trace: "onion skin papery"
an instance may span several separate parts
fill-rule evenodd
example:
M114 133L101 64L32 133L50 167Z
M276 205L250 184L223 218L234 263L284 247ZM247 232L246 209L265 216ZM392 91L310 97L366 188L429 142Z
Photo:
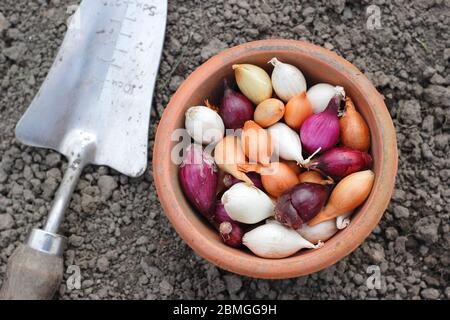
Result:
M299 183L296 173L287 164L280 162L271 162L268 166L264 167L260 165L256 164L242 164L238 165L239 170L246 172L256 172L260 174L263 186L267 193L274 197L278 197L284 192Z
M371 168L373 163L372 158L367 152L363 152L358 150L346 147L337 147L326 152L318 158L312 160L306 167L310 169L316 169L337 181L355 172L366 170Z
M264 165L269 165L270 161L273 151L273 145L272 147L271 137L267 131L259 126L256 122L250 120L245 122L241 137L243 151L250 161L260 163Z
M339 121L340 127L341 143L345 146L362 151L368 151L370 144L370 133L369 128L367 124L361 115L356 109L352 101L349 97L346 97L345 109L343 115Z
M300 129L304 121L313 114L313 110L311 105L306 95L306 92L303 91L290 99L286 105L284 115L284 119L287 125L293 129L297 130Z
M253 182L254 186L261 190L265 192L261 179L261 177L258 173L254 172L249 172L245 175ZM225 174L223 178L223 183L225 187L225 188L229 188L235 184L241 182L243 182L242 181L229 174ZM239 164L238 167L240 166Z
M334 182L331 178L324 179L320 173L313 171L308 171L301 173L298 177L299 183L306 183L306 182L319 184L323 185L327 185L334 184Z
M284 103L280 100L273 98L265 100L258 105L255 110L254 115L254 119L257 124L264 128L268 127L277 122L283 117L285 110Z
M301 174L303 171L302 167L298 165L295 161L290 161L282 159L279 160L279 161L287 165L291 168L291 170L295 172L297 176Z
M244 227L241 223L237 222L230 218L223 205L220 200L216 202L215 212L211 222L216 228L219 232L224 243L232 247L240 247L242 244L242 239L244 232Z
M322 208L327 196L327 187L313 183L301 183L288 190L278 198L275 208L275 216L276 220L285 225L294 229L297 229L304 223L315 217Z
M312 243L316 243L320 241L325 241L332 237L338 230L338 229L334 220L329 220L321 223L312 227L307 224L303 224L297 231L301 236Z
M340 93L345 98L345 93L344 88L339 86L335 86L325 83L319 83L309 88L307 92L308 99L312 106L314 113L319 113L325 110L329 102L335 94Z
M336 225L337 229L341 230L344 229L350 224L351 220L351 216L353 212L347 212L349 213L345 213L336 217ZM331 221L333 220L329 220L327 221Z
M228 135L223 138L216 146L214 150L214 159L218 167L222 170L232 175L236 178L245 182L250 185L253 185L253 183L243 172L239 171L237 165L246 162L246 158L243 152L242 146L239 138L235 136Z
M332 191L326 206L312 220L308 222L308 225L313 226L327 220L333 219L340 215L353 210L362 204L369 195L373 185L374 179L374 173L370 170L366 170L351 174L340 181Z
M216 190L216 195L221 194L224 190L228 188L228 187L225 182L225 177L228 176L232 177L231 175L227 173L220 169L218 171L218 182Z
M257 105L263 101L272 97L272 87L271 80L269 76L265 70L257 66L250 64L236 64L232 66L234 71L237 84L241 92L256 105Z
M311 154L321 147L321 152L324 152L332 148L337 144L339 137L339 120L337 116L337 112L342 98L342 94L336 94L330 101L327 107L324 111L311 116L305 120L300 130L300 136L302 145L305 151Z
M226 129L239 129L243 127L245 121L253 119L254 112L254 108L252 103L247 97L240 93L231 89L228 84L227 80L225 78L224 83L224 93L219 110L219 114L223 120Z
M218 169L212 157L204 151L200 145L192 144L186 149L185 157L178 170L179 180L182 190L191 204L204 216L208 219L210 218L211 211L215 202L216 191L218 180Z

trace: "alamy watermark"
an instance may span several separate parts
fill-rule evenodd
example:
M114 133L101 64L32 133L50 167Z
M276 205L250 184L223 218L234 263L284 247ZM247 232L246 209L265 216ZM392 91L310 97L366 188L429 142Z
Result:
M381 21L381 10L379 6L375 5L371 5L366 8L366 18L367 16L366 24L366 28L369 30L377 30L382 28Z
M366 272L366 273L370 275L367 279L366 281L366 285L368 289L373 289L380 290L382 286L381 278L382 278L381 274L381 270L379 266L375 265L371 265L367 267Z
M66 282L67 289L70 291L73 290L77 290L81 289L81 271L79 266L75 265L71 265L67 268L66 273L70 275Z

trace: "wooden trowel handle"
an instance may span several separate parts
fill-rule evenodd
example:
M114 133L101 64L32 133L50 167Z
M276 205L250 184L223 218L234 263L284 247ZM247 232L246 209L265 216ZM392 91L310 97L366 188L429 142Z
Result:
M60 285L63 277L63 259L61 256L48 254L31 248L27 245L21 244L15 251L10 258L7 269L6 276L0 294L0 299L17 300L47 300L51 299Z

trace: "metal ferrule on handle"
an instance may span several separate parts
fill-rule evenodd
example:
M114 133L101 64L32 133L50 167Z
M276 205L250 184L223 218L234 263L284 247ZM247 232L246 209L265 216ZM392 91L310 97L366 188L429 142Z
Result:
M58 234L57 233L63 221L65 214L65 212L70 202L74 190L77 184L86 162L93 150L90 143L79 145L80 148L73 159L69 159L69 164L57 192L44 229L33 229L28 238L26 243L30 248L56 256L61 256L64 250L66 243L66 238Z

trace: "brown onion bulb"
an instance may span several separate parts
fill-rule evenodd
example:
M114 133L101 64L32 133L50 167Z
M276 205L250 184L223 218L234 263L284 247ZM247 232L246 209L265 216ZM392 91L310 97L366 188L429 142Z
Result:
M246 158L243 152L240 139L236 136L228 135L223 138L215 147L214 152L214 158L215 162L220 169L232 175L236 178L245 182L250 185L253 185L253 183L243 172L239 171L237 165L246 162Z
M265 191L274 197L278 197L284 192L299 183L296 172L291 169L287 164L280 162L273 162L264 167L260 165L256 164L242 164L238 165L239 169L245 172L255 172L259 173L261 177L261 181Z
M284 115L284 119L287 125L293 129L299 129L303 123L309 116L313 114L313 110L311 105L306 95L305 90L290 99L286 105Z
M313 226L327 220L332 219L347 212L352 211L363 203L369 195L373 185L375 176L371 170L357 172L349 175L339 182L333 190L326 205L312 220L308 222L308 225Z
M285 110L284 104L281 100L273 98L265 100L258 105L254 113L254 118L255 122L259 124L260 126L264 128L268 127L277 122L283 117Z
M250 120L245 122L243 129L241 138L242 142L242 147L245 154L249 159L251 161L260 163L264 165L268 165L273 152L273 148L270 136L267 131L259 126L256 122Z
M325 179L323 178L321 174L315 171L307 171L302 173L298 176L298 178L300 183L304 183L306 182L320 184L324 185L333 184L333 180L329 178Z
M292 161L281 159L279 161L287 165L295 172L297 176L301 173L303 172L303 168L296 163L298 162Z
M368 151L370 144L370 134L369 129L367 124L361 115L356 109L351 99L347 96L345 100L345 108L343 116L339 119L340 131L340 136L342 144L345 146L362 151Z

